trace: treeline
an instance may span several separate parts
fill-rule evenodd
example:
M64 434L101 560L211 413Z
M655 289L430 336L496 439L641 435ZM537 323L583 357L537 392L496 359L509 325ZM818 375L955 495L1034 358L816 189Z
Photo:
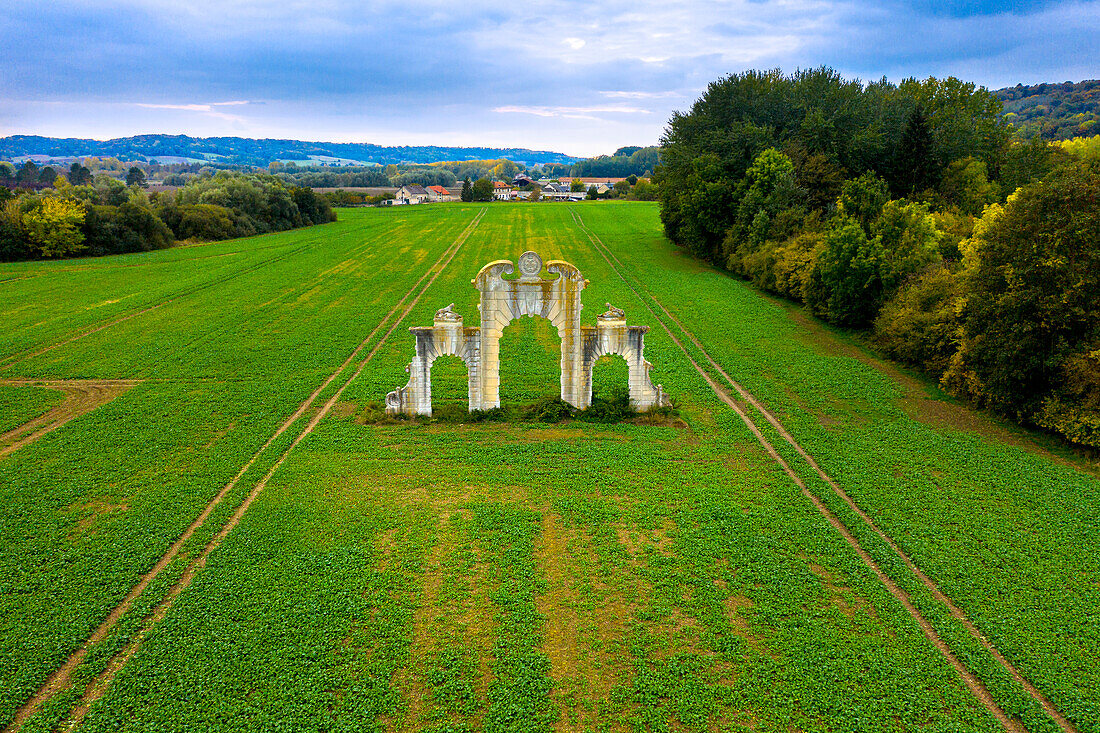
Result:
M0 186L0 261L125 253L167 248L178 240L210 241L259 234L332 221L336 218L327 200L304 187L288 187L271 175L252 175L222 171L215 175L194 177L181 189L149 195L137 184L129 186L104 173L74 185L60 175L50 188L40 191L14 191ZM68 175L80 177L79 171Z
M579 161L571 166L569 174L573 177L597 177L624 178L630 175L649 178L659 162L659 147L625 147L618 150L611 156L599 156Z
M188 158L200 161L264 167L275 160L295 160L308 164L316 157L330 158L341 162L426 164L444 160L507 158L532 164L555 163L572 164L577 158L559 153L518 148L474 148L443 146L383 146L367 143L338 143L305 141L286 139L259 139L232 137L197 138L183 135L150 134L107 140L80 139L17 135L0 138L0 159L34 155L75 158L91 156L108 157L149 162L174 157Z
M1047 140L1065 140L1077 137L1090 137L1100 135L1100 79L1079 82L1049 83L1028 86L1022 85L996 90L994 94L1004 105L1004 119L1012 125L1016 136L1024 140L1038 135Z
M955 79L860 84L823 67L786 76L778 72L749 72L713 82L689 112L674 114L662 143L662 166L657 169L663 225L671 240L768 290L807 304L815 314L835 324L865 330L885 353L932 374L949 392L1084 445L1100 448L1100 165L1073 157L1073 150L1039 140L1015 142L992 93Z

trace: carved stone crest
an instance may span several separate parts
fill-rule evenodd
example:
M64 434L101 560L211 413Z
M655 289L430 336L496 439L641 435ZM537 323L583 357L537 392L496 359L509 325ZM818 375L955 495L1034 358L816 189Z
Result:
M543 266L543 262L540 256L536 253L532 251L525 251L518 259L518 266L522 275L530 277L538 275L541 271Z

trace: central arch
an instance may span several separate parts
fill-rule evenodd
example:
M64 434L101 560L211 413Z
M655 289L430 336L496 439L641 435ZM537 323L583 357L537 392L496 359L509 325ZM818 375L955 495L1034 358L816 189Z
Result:
M507 260L498 260L484 266L472 282L480 291L481 297L478 307L481 315L480 340L482 369L478 373L481 404L475 409L489 409L499 407L499 343L505 327L520 316L537 316L547 319L557 331L561 341L561 358L560 397L566 402L578 408L587 407L589 400L583 375L584 360L581 324L581 292L587 284L577 267L562 261L549 261L544 268L541 258L535 252L525 252L515 264Z
M557 329L547 320L537 316L515 318L503 329L499 347L499 395L502 406L528 404L550 395L557 397L560 393L561 361L561 338Z

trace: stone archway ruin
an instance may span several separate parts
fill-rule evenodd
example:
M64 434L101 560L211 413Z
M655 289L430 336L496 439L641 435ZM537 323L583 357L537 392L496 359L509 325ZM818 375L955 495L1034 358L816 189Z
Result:
M644 359L644 337L648 326L627 326L624 312L608 304L608 311L597 317L597 326L581 326L581 292L588 283L574 265L556 259L545 264L536 252L526 251L514 263L502 259L485 265L471 282L480 292L481 327L464 327L463 317L453 311L453 303L437 311L431 327L410 327L415 339L415 355L408 367L409 383L386 396L386 410L388 414L431 415L431 371L434 361L441 355L455 355L465 362L468 372L469 411L499 408L499 342L505 327L520 316L537 316L549 320L561 338L561 362L560 397L566 402L582 410L592 402L592 369L600 355L619 354L628 362L628 384L632 405L639 410L668 403L661 386L652 384L649 374L652 365Z

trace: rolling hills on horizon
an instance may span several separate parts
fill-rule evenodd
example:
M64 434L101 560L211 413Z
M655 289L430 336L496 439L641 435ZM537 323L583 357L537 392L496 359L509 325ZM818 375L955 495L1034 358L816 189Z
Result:
M147 134L106 140L76 138L56 138L33 135L14 135L0 138L0 160L18 160L33 156L42 160L79 158L91 156L162 162L204 162L238 165L266 165L274 160L299 161L304 164L349 165L434 162L507 158L527 165L570 164L581 158L556 152L513 148L439 146L384 146L367 143L339 143L278 139L261 139L234 137L197 138L185 135Z

